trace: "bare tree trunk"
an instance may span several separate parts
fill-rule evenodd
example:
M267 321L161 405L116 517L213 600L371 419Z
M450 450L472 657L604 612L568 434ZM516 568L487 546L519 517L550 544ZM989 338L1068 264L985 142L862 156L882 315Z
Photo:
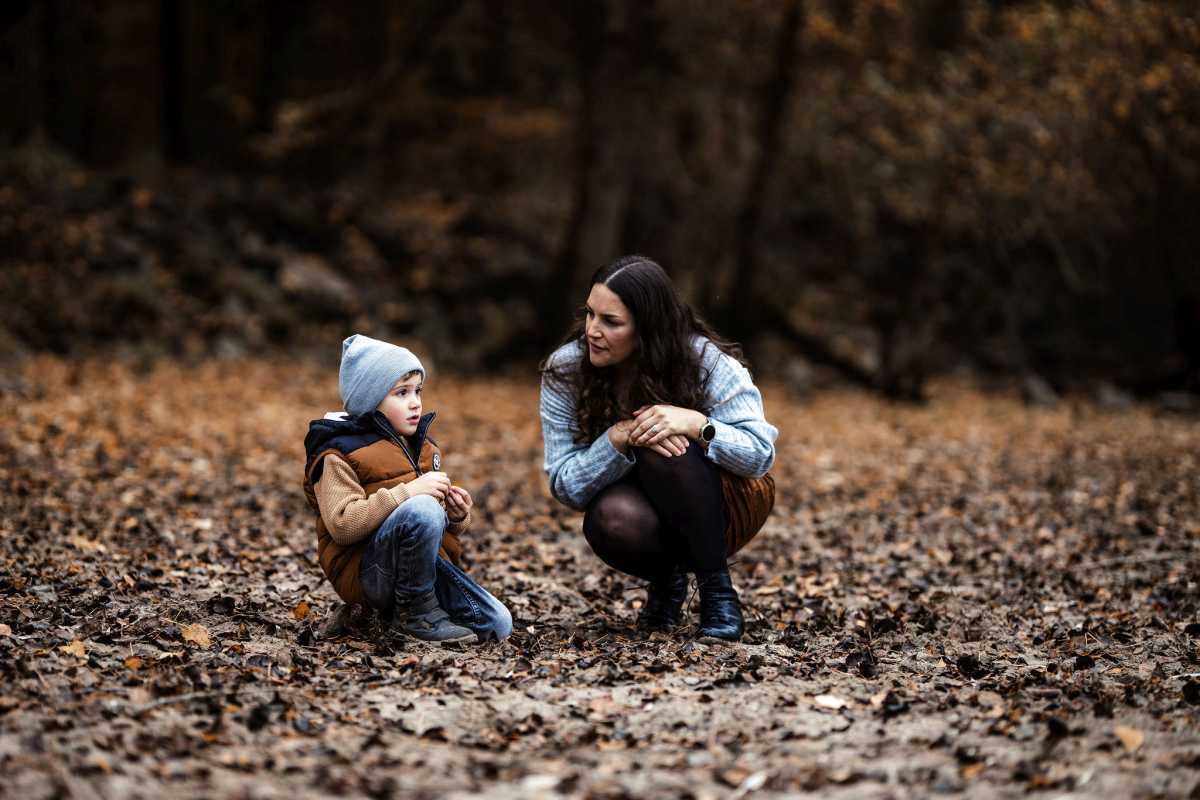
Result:
M746 339L755 321L760 319L757 310L761 266L758 243L765 201L769 193L769 183L780 157L783 125L796 80L797 40L802 21L802 0L791 0L784 12L776 43L773 77L764 88L763 111L759 128L757 157L750 174L736 227L734 278L727 306L719 312L729 333L739 339Z
M834 369L846 380L866 388L878 388L876 377L851 359L839 353L820 337L799 329L792 323L786 311L768 300L768 292L762 284L760 251L758 245L771 178L775 173L784 147L783 133L789 105L795 92L798 61L798 39L804 20L803 0L791 0L784 11L776 42L773 74L763 91L762 113L758 135L758 154L748 180L735 231L733 283L727 303L716 311L723 330L735 339L745 341L761 330L769 330L781 336L812 363Z
M545 338L548 343L560 336L570 319L572 304L582 303L583 275L614 257L620 240L621 224L628 199L628 178L625 174L621 133L608 123L614 118L618 102L614 102L613 85L614 60L618 58L608 36L609 20L606 5L581 0L573 5L573 23L576 40L576 60L581 97L580 108L576 122L574 196L566 237L556 268L544 288L542 307L546 314Z
M161 128L163 136L162 147L165 156L171 161L183 161L191 157L187 133L187 125L185 117L187 84L185 67L187 52L187 40L178 0L161 0L159 14L159 41L162 69Z
M0 8L0 52L8 51L10 62L14 68L6 74L0 73L0 102L10 110L0 123L0 146L11 146L37 137L42 115L39 74L40 63L39 42L37 34L39 18L42 11L29 0L16 0Z
M43 121L48 137L81 158L90 159L94 148L94 130L97 63L94 44L96 37L95 12L88 6L74 8L59 0L46 0L40 7L40 72Z
M294 39L296 32L301 30L310 10L307 0L296 2L284 2L280 0L269 0L262 7L263 16L259 23L260 40L258 58L260 67L254 90L255 130L259 132L270 131L274 125L275 110L286 94L286 82L292 68L297 45Z

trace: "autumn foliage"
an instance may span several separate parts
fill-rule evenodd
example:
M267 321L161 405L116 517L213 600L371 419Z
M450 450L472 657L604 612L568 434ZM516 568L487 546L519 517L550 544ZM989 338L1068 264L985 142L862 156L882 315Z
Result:
M0 129L0 221L3 339L9 347L68 353L119 344L147 355L261 351L355 328L433 340L463 368L489 368L544 356L579 300L585 275L619 253L644 251L668 266L687 296L771 370L799 376L812 363L895 397L920 398L926 378L952 369L1045 375L1061 389L1111 382L1137 392L1195 388L1200 362L1200 288L1192 210L1200 204L1200 24L1196 4L1182 1L796 0L740 2L444 3L437 0L349 15L325 5L129 3L66 13L55 4L17 4L0 32L16 67L0 79L12 113Z

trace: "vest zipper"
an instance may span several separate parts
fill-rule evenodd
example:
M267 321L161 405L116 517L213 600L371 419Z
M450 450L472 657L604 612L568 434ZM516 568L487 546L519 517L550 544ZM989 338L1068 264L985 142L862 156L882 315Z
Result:
M437 412L431 412L421 418L416 433L419 437L419 442L422 446L418 451L418 458L414 457L404 439L396 433L390 424L378 410L373 417L375 424L386 436L400 447L414 468L417 477L421 476L422 472L419 463L419 455L424 443L425 435Z

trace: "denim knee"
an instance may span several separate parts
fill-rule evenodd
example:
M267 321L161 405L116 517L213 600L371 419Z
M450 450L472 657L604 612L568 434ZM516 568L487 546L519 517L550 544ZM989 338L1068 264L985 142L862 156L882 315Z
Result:
M444 510L437 500L428 495L418 495L403 502L393 513L403 512L408 526L414 530L429 531L431 535L441 536L447 524L447 517Z

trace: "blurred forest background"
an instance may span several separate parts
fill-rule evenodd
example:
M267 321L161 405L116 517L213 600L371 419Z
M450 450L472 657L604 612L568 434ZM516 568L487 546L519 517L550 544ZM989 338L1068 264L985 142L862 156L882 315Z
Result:
M303 349L336 359L336 340L352 329L420 343L442 365L481 371L534 362L558 341L596 266L619 254L642 251L663 263L692 301L726 333L745 342L758 369L804 382L815 368L896 397L919 398L926 379L941 372L1042 377L1059 390L1200 391L1200 286L1196 224L1200 198L1200 5L1191 0L791 0L602 0L560 3L429 0L335 4L298 0L122 0L85 2L9 0L0 14L0 352L117 353L144 360Z

